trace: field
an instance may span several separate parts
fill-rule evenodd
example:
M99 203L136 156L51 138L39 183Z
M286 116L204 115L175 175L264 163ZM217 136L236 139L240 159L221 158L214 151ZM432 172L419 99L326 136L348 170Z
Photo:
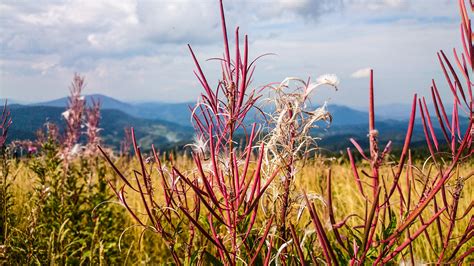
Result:
M310 105L311 97L320 86L338 90L339 80L335 75L322 75L313 81L291 77L256 88L252 86L254 61L248 59L249 43L247 37L240 38L238 28L235 33L235 47L231 47L225 21L224 7L220 0L224 52L220 62L222 74L215 89L210 86L192 47L188 49L195 64L195 74L204 92L189 114L193 121L194 140L178 150L149 145L151 137L141 143L134 127L126 128L118 150L106 145L102 133L100 100L87 103L82 94L86 82L83 76L75 74L71 84L67 107L62 114L63 130L51 120L35 133L37 139L8 142L10 128L16 117L6 103L0 118L0 207L0 265L342 265L367 265L474 264L473 178L474 174L474 110L471 76L474 71L474 48L469 14L464 1L459 1L462 51L455 51L451 60L442 50L437 55L451 94L450 100L440 97L438 86L433 79L430 100L414 93L402 145L394 148L377 129L374 92L374 71L370 70L368 89L367 142L349 139L352 145L336 156L328 155L313 132L322 124L330 124L333 117L325 105L315 108ZM421 128L425 141L422 148L413 146L412 139L416 126ZM148 129L158 134L169 130L168 126ZM261 120L248 119L254 113L261 114ZM263 90L271 91L264 97ZM263 102L268 108L259 108Z
M142 234L144 228L132 227L136 223L109 190L99 192L100 183L105 184L98 179L108 177L120 184L112 170L102 163L104 170L103 176L93 175L92 180L94 193L102 193L103 199L96 199L96 203L80 205L78 210L48 210L43 206L37 190L42 183L31 169L33 162L21 160L16 162L12 161L10 167L11 175L15 178L10 189L13 197L13 205L10 214L15 220L15 229L11 229L11 244L14 248L6 258L8 264L33 263L37 260L58 263L72 263L72 258L80 258L82 263L103 264L166 264L173 263L170 253L160 236L150 230ZM329 232L330 223L327 211L327 173L330 168L332 172L332 199L335 219L340 222L349 214L354 214L364 218L367 206L364 198L358 192L348 159L332 160L321 158L311 158L295 176L295 183L291 193L296 196L304 188L308 194L317 195L315 203L319 214ZM411 246L412 251L405 250L396 260L410 261L411 251L416 263L433 263L437 261L437 255L443 246L436 226L428 227L427 233L418 237ZM454 241L448 249L452 252L457 237L463 235L464 231L472 221L472 217L469 213L472 206L474 192L471 178L466 181L458 205L458 210L469 210L466 215L457 221L452 233ZM307 212L298 222L296 217L303 201L296 199L292 209L289 213L287 222L295 225L300 238L312 229ZM83 232L56 232L52 229L42 230L46 226L44 219L61 216L66 217L76 215L81 212L81 220L69 221L66 226ZM456 170L457 175L466 177L473 174L474 160L471 160ZM140 213L146 213L141 207L141 199L138 194L131 194L126 202ZM263 198L258 224L254 228L260 229L265 218L264 209L272 205L272 198ZM178 167L188 170L193 169L193 162L187 156L179 156L176 160ZM419 182L415 182L418 186L411 188L412 198L410 205L416 206L419 201L422 188ZM417 179L428 171L420 161L412 165ZM399 196L395 194L393 211L397 221L401 221L400 212ZM140 167L136 162L123 158L120 164L121 168L130 169ZM390 180L390 169L394 165L387 161L381 173L382 178ZM207 241L196 238L193 251L201 251ZM363 223L363 219L354 217L346 222L348 226L353 227ZM290 245L288 264L297 263L296 253ZM474 243L471 238L459 251L459 255L465 253ZM423 215L427 221L434 210L434 204L430 204ZM403 178L400 183L403 193L407 195L407 179ZM449 195L454 191L455 185L453 181L445 185ZM91 200L90 192L84 191L80 202ZM187 239L189 235L189 230L182 230L180 238ZM360 169L370 170L369 165L360 163ZM105 201L93 211L90 210L101 200ZM97 221L95 212L105 216ZM53 228L59 229L63 222L58 222ZM163 201L162 195L157 195L157 201ZM442 204L442 199L439 194L436 201ZM334 241L334 235L329 233L330 241ZM121 252L117 245L121 238ZM448 221L447 217L443 217L443 224ZM62 237L65 243L55 240ZM86 182L86 178L81 177L82 182ZM442 233L446 234L447 230L443 228ZM37 220L38 224L33 224L33 220ZM370 181L365 176L364 181ZM473 261L469 258L465 262ZM83 174L88 172L82 169Z

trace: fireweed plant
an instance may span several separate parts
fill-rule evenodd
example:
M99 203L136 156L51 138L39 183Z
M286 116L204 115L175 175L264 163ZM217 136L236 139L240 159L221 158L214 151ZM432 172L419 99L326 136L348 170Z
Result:
M275 112L270 114L268 135L259 141L258 137L262 135L257 124L246 125L245 118L261 98L261 89L250 89L250 83L255 68L254 61L249 61L248 37L244 36L243 49L241 47L238 27L235 32L235 46L232 58L222 1L220 7L224 47L223 57L217 59L222 69L222 76L213 90L191 46L189 50L196 66L195 74L204 90L196 106L190 109L196 134L195 142L190 144L193 166L191 170L181 170L171 155L167 160L152 145L150 157L143 155L132 127L129 134L138 166L138 170L122 171L103 147L97 146L121 182L107 181L121 203L142 230L141 239L147 231L160 236L169 251L168 261L178 265L214 263L228 265L240 265L348 264L352 265L381 264L398 261L418 263L417 256L413 251L414 242L421 237L426 238L430 252L437 254L437 263L461 263L472 254L473 217L459 235L452 234L461 219L468 219L473 205L464 211L458 211L458 202L462 196L464 183L473 173L461 177L457 168L472 158L473 114L471 73L473 69L473 50L471 25L464 2L460 1L463 52L459 55L453 49L457 72L443 51L437 55L454 99L450 120L434 80L431 92L436 115L450 152L445 152L433 125L425 99L414 95L410 117L402 152L395 165L386 162L390 159L391 141L381 148L378 141L379 133L375 125L373 71L370 78L368 153L355 140L351 140L360 156L369 166L370 172L362 170L350 148L347 152L357 191L365 204L364 213L347 213L342 217L336 217L333 200L332 173L328 169L325 193L322 206L317 208L313 200L319 197L300 188L293 188L298 161L314 148L315 140L309 133L315 122L331 118L324 106L315 110L308 110L307 101L311 92L317 87L323 85L337 86L338 80L332 75L323 76L314 83L290 78L277 85L269 85L262 88L273 88ZM418 108L430 155L421 169L412 162L410 146ZM301 209L295 219L287 219L297 199ZM461 129L459 111L467 115L467 129ZM261 203L276 194L271 209ZM130 204L131 193L140 199L139 206ZM242 131L244 136L243 147L238 144L237 137ZM389 168L390 175L384 177L381 170L385 167ZM291 82L297 83L294 92L289 89ZM437 236L427 234L434 226ZM298 194L292 195L292 191L302 191Z
M364 217L359 217L362 223L355 226L349 226L347 221L350 217L357 219L357 214L350 214L341 221L336 221L333 209L331 183L331 172L327 176L327 193L326 197L330 228L326 228L317 208L304 194L312 223L317 233L324 261L330 264L347 263L351 265L378 264L385 264L394 260L401 260L414 265L419 262L411 246L417 238L422 236L426 237L429 251L437 255L437 260L430 263L447 263L460 264L474 252L471 239L474 233L474 219L471 213L472 203L466 211L457 210L465 181L474 175L472 171L465 176L460 176L458 168L473 157L473 104L471 75L473 71L473 49L471 24L464 1L460 0L461 30L463 49L459 57L455 48L453 52L458 71L457 72L443 50L438 53L438 59L453 97L451 119L449 119L435 81L432 82L431 93L434 109L448 152L442 151L442 144L436 132L424 97L420 99L414 94L411 115L402 152L396 166L391 166L392 176L380 176L380 170L391 149L391 142L387 143L383 149L379 149L378 134L375 123L373 71L370 76L369 119L369 154L365 153L362 147L353 139L351 140L361 157L370 164L370 172L359 171L351 150L347 149L356 185L366 204ZM417 105L430 156L425 162L422 169L418 169L412 162L409 148L416 115ZM470 219L460 235L453 235L454 228L461 219ZM427 230L430 226L435 228L437 235L428 234ZM460 119L467 119L466 129L461 129ZM304 253L299 253L301 261L308 260ZM404 174L406 179L403 187L399 181ZM371 182L362 181L361 175L365 175ZM460 111L464 113L465 117L459 115ZM399 213L393 212L397 206ZM412 205L414 197L417 204Z
M316 148L316 138L310 135L312 129L318 127L316 123L320 121L330 122L332 118L325 105L311 109L310 97L319 86L328 85L337 89L340 80L334 75L323 75L314 82L306 81L296 78L287 78L276 86L269 85L271 95L265 103L273 111L267 114L268 126L269 133L265 136L263 142L267 148L264 157L264 167L266 172L270 173L281 168L282 172L280 182L273 182L266 196L270 199L264 209L273 209L272 212L278 213L277 221L278 231L278 243L284 243L288 242L289 230L286 224L292 206L298 201L303 201L302 194L298 192L294 196L295 188L295 176L298 171L297 164L307 158L308 154Z
M104 151L104 155L125 184L118 189L111 185L121 202L144 230L150 230L161 235L168 247L174 262L178 265L185 263L202 263L206 261L221 262L226 265L235 265L239 262L254 264L268 262L272 244L266 240L275 216L262 221L257 221L258 205L263 194L280 169L276 169L270 176L264 176L261 170L265 148L264 144L254 147L258 133L255 124L249 127L244 123L244 119L260 97L255 89L250 89L250 82L255 68L254 61L249 61L248 39L245 35L242 51L239 42L239 28L235 32L235 50L233 59L231 55L222 1L220 5L222 28L224 40L224 57L219 59L222 69L222 77L214 91L210 86L193 50L189 48L197 69L195 74L205 91L197 105L192 110L192 116L196 133L195 143L191 145L194 167L192 171L184 172L178 169L173 162L168 166L164 165L154 147L152 149L154 159L153 168L147 166L144 161L141 150L137 143L133 128L131 132L135 154L141 166L140 170L133 171L132 178L126 177L112 162ZM146 218L127 204L125 189L141 194L142 206L146 213ZM164 203L157 202L151 176L153 170L161 177L160 184L164 199ZM236 143L236 135L238 131L245 134L245 147L241 150ZM184 244L180 245L179 238L186 238Z
M101 143L100 131L102 130L99 126L101 115L101 104L100 100L91 99L91 103L88 105L85 98L82 94L86 84L84 77L78 74L74 74L73 80L69 89L70 93L67 109L61 114L64 120L66 125L65 131L61 141L61 156L66 162L80 155L91 156L98 154L97 146ZM84 135L86 140L83 144L82 137Z
M101 203L108 201L112 195L107 189L105 161L100 160L96 144L100 142L99 128L100 114L100 104L94 101L90 108L85 109L85 100L81 94L84 84L84 78L75 74L71 87L68 108L63 114L66 128L63 136L57 126L51 123L45 125L46 131L38 131L38 139L32 146L40 148L26 160L18 159L20 164L24 164L34 175L28 176L31 189L28 193L28 205L20 212L27 214L27 218L20 221L9 227L8 240L3 247L7 251L0 259L5 258L7 265L23 265L36 264L40 265L71 264L117 264L123 261L116 245L121 233L122 216L113 207ZM82 134L87 136L85 144L80 144ZM3 116L6 125L10 124L8 116ZM8 126L2 126L6 130Z
M80 145L78 144L81 133L81 127L83 124L83 119L85 108L85 98L81 94L84 88L85 84L84 78L77 74L75 74L72 82L70 88L70 95L68 99L68 107L66 111L62 113L62 115L66 123L65 134L62 147L62 156L66 161L72 157L80 152Z
M128 158L130 154L130 149L132 145L132 141L131 132L130 128L126 127L125 129L124 127L124 137L120 143L120 157L124 157Z

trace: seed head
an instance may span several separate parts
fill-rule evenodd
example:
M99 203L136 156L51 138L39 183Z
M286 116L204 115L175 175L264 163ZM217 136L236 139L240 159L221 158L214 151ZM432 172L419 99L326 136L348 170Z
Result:
M318 77L317 82L318 83L322 85L324 84L332 86L337 88L340 82L337 76L333 74L326 74L324 75L320 75L322 76Z

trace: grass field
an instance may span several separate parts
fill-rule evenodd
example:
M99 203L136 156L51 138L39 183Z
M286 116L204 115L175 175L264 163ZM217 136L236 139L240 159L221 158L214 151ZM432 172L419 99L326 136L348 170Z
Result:
M173 263L168 249L157 234L149 231L142 235L143 228L131 227L135 222L132 218L118 202L109 190L104 193L109 201L97 208L112 209L114 228L100 228L96 240L96 245L100 245L103 240L104 235L117 241L106 243L112 246L113 251L109 248L96 248L88 244L79 248L80 252L77 257L92 257L92 261L107 264L115 262L134 264L138 262L148 264ZM303 189L309 194L315 194L317 212L326 225L330 223L327 206L327 173L330 168L332 172L332 197L334 212L337 221L341 220L349 214L358 215L347 220L347 226L353 228L364 223L362 219L366 210L366 202L357 190L355 181L352 175L350 164L342 158L338 160L332 160L325 158L314 158L307 162L296 175L296 181L292 190L295 195L300 194ZM10 214L17 220L15 230L26 232L39 229L31 227L31 220L43 215L51 215L51 213L43 214L34 213L38 201L35 197L35 188L41 184L36 174L31 171L31 160L21 160L17 162L12 162L10 166L11 175L14 179L11 190L13 198L13 207ZM435 226L431 226L427 230L426 235L422 235L415 240L412 246L414 257L417 263L435 263L442 244ZM288 223L294 224L300 238L313 227L307 224L310 219L308 214L304 213L300 221L296 219L302 200L295 202L292 209L288 214ZM472 179L468 179L464 184L464 189L460 197L458 210L467 210L472 207L473 198ZM449 245L452 251L456 238L462 235L472 220L472 214L469 213L457 221L453 233L453 243ZM140 208L141 199L138 194L131 194L127 200L129 205L144 216L145 210ZM456 171L456 176L463 176L472 175L474 160L470 160ZM179 156L175 160L182 170L192 171L193 164L189 157ZM403 213L400 213L400 196L396 195L393 199L393 210L397 221L404 220ZM428 172L427 166L423 167L423 162L418 162L413 165L415 179L420 178ZM418 204L422 187L419 185L410 187L412 192L411 206ZM10 262L17 261L26 261L24 256L30 252L26 248L23 252L17 251L13 257L6 256ZM140 166L134 161L129 161L122 157L120 166L127 170ZM391 179L390 169L395 165L387 161L381 173L382 178ZM262 199L261 208L269 212L268 208L273 205L269 194L268 198ZM434 207L431 203L424 212L422 216L428 219L434 211ZM109 167L101 178L118 179ZM402 178L400 185L404 195L407 195L407 178ZM94 215L90 212L84 212L81 220L94 220ZM448 196L453 192L455 185L454 180L446 185ZM463 253L474 244L471 238L458 253ZM448 219L442 217L442 234L446 234L448 230L446 226ZM409 260L408 252L404 251L404 256L398 256L396 261ZM259 215L257 223L263 223L266 216L263 211ZM79 225L78 230L90 230L86 223ZM361 169L368 171L370 167L366 164L360 164ZM117 251L120 237L122 242L121 251ZM158 202L165 200L162 195L157 195ZM98 176L94 175L93 182L98 183ZM181 234L186 235L189 233L185 229ZM193 248L202 249L201 245L197 245ZM440 194L436 201L442 202ZM50 241L49 238L35 241ZM466 262L473 261L471 256ZM362 181L369 182L367 177ZM14 239L19 242L25 239ZM156 191L161 190L157 186ZM23 234L16 236L21 238ZM188 236L182 236L185 240ZM402 176L406 175L405 170Z

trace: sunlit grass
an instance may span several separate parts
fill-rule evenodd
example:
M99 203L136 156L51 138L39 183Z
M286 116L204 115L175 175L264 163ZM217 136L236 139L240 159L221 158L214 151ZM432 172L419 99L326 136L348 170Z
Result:
M348 163L341 160L318 160L309 160L301 167L296 176L294 192L299 194L303 189L309 193L314 193L321 196L324 202L327 198L326 187L326 177L328 169L332 168L332 195L336 220L340 221L350 214L355 214L362 218L365 211L365 201L357 190L355 181ZM159 236L151 232L147 232L142 236L142 229L134 226L134 220L125 212L121 212L128 223L123 224L124 235L121 241L128 241L130 248L121 250L122 255L128 258L128 262L156 263L169 262L169 254L166 246ZM11 165L12 174L15 178L12 189L14 197L14 215L18 217L21 231L27 225L32 206L30 197L34 187L35 177L28 168L28 161L23 160ZM433 263L437 260L436 254L432 251L424 233L413 242L413 251L418 262ZM469 178L465 183L463 192L458 207L460 211L468 210L474 199L474 188L473 179ZM457 222L453 234L457 236L461 235L469 223L473 213L470 213ZM192 170L193 165L191 160L185 156L180 156L174 159L174 163L182 169ZM427 233L431 240L434 247L438 249L441 245L434 223L428 228ZM456 170L456 175L465 176L472 173L474 166L474 159ZM328 215L323 201L315 201L318 212L327 223ZM141 200L137 194L131 193L127 202L134 208L139 208ZM138 166L136 162L122 159L119 164L125 169L133 169ZM348 226L356 226L364 223L360 218L348 218ZM386 164L381 174L382 178L390 178L390 164ZM295 223L298 209L294 208L288 218L288 222ZM422 216L428 218L433 212L433 207L431 203ZM419 196L412 190L414 196L411 203L414 207L418 202ZM308 220L307 214L303 214L303 219L297 224L303 227ZM472 238L463 248L460 253L474 244ZM400 210L399 205L395 204L392 209L397 215ZM406 187L406 179L402 177L400 184L402 188ZM157 202L164 200L163 195L156 193ZM446 186L449 192L453 185L453 180ZM392 202L397 202L400 198L396 193ZM416 162L416 166L421 169L423 162ZM361 169L369 169L369 165L361 165ZM108 173L108 178L114 178L112 173ZM144 214L144 210L138 209L137 212ZM441 203L441 198L437 195L437 201ZM110 202L118 202L113 197ZM366 176L363 181L369 182ZM188 234L184 230L182 234ZM421 188L417 186L417 191ZM266 201L262 201L263 206ZM404 177L406 173L401 174Z

